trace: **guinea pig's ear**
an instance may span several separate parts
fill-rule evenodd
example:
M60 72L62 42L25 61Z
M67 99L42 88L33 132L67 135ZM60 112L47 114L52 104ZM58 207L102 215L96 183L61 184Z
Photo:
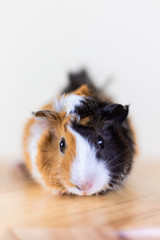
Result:
M42 111L33 112L34 117L44 126L46 126L50 124L50 123L54 123L58 121L59 122L61 121L61 117L57 112L49 110L40 110Z
M120 104L113 104L106 106L102 109L99 111L101 112L99 112L103 120L105 118L107 120L113 120L115 122L120 124L124 122L127 117L129 110L129 106L127 105L124 106Z

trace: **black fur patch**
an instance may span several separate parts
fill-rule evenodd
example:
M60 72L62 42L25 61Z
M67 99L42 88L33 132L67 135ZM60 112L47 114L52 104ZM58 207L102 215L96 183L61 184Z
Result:
M75 111L80 117L82 119L88 117L89 121L86 127L75 122L72 122L72 128L88 140L91 145L94 145L97 150L97 157L100 161L104 161L107 169L109 169L111 178L109 184L111 189L116 187L120 185L125 177L128 175L132 167L133 161L134 151L134 143L132 131L130 127L129 120L127 119L128 111L128 106L123 106L119 104L114 104L110 101L102 101L98 98L99 94L99 89L96 95L96 88L92 85L92 89L94 89L95 97L88 97L81 106L76 108ZM89 79L85 72L78 75L70 76L71 82L74 85L69 88L79 87L82 79L82 84L86 83ZM99 143L99 139L102 139L103 143L103 148Z
M85 70L82 70L76 73L69 73L68 76L69 80L69 84L63 91L64 93L68 93L75 90L81 86L81 85L86 84L89 88L93 90L96 89L90 78Z

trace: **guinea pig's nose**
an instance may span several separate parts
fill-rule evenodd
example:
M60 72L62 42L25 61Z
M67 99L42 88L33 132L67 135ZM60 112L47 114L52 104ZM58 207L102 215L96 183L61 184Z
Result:
M76 185L77 190L78 189L84 191L91 189L93 185L93 183L89 182L85 182L87 183Z

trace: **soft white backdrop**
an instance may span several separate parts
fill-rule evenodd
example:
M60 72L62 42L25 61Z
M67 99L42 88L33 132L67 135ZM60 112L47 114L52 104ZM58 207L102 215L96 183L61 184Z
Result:
M0 155L21 157L21 138L23 125L30 112L36 110L46 101L56 94L66 83L66 73L70 70L77 70L84 66L88 69L95 80L98 86L102 86L105 80L110 76L114 79L109 87L108 92L112 94L117 101L123 104L131 103L131 113L136 129L140 150L141 157L160 157L160 45L160 1L152 0L137 0L131 1L117 0L81 0L77 1L73 0L29 0L25 1L21 0L0 0L0 112Z

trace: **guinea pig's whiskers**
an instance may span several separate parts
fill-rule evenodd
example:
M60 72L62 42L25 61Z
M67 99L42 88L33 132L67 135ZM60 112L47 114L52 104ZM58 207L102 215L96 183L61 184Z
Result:
M120 172L116 172L112 173L111 171L110 176L113 177L111 176L120 177L121 175L121 173Z
M114 191L118 193L122 196L128 199L129 201L130 197L127 195L123 193L125 192L123 192L118 188L114 188Z
M136 190L129 186L126 182L118 180L116 180L115 179L114 184L122 185L124 188L125 189L130 190L128 191L132 191L132 193L136 194ZM112 187L116 190L118 189L116 188ZM120 192L120 187L119 190ZM122 187L121 190L123 189Z
M124 165L124 163L122 162L114 166L109 168L109 170L111 170L119 166Z
M107 189L103 189L101 192L101 194L106 194Z
M125 150L123 151L112 159L107 162L110 163L118 158L125 152L127 151Z
M110 173L110 176L119 176L120 177L121 175L121 178L123 174L125 178L126 174L122 172L118 171L114 171ZM130 177L129 175L128 178ZM110 167L110 169L111 169L111 168Z
M44 167L43 170L44 171L53 169L53 167Z
M116 183L120 183L121 184L126 188L127 188L135 193L136 193L136 190L133 188L127 183L125 181L115 180Z
M57 189L55 188L51 189L54 190L54 193L53 190L51 194L50 197L56 196L55 195L63 193L65 191L61 192L60 191L60 190L65 189L64 186L61 187Z
M62 188L61 186L58 190L57 188L56 191L59 191L65 188L63 185Z

